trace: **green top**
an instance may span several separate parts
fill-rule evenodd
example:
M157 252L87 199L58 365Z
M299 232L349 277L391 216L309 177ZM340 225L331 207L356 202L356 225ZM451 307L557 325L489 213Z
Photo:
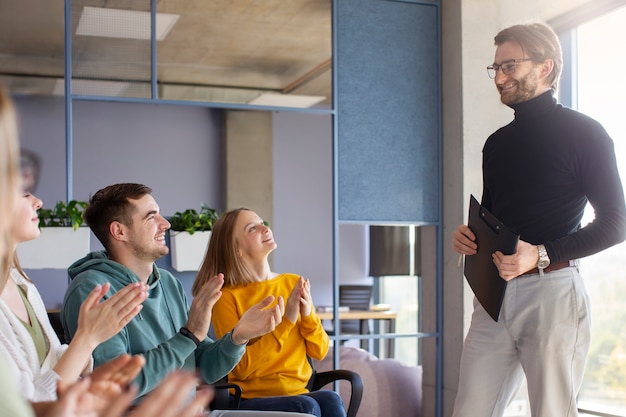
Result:
M26 322L20 319L20 320L32 338L36 348L40 365L42 365L48 353L50 345L43 331L40 323L36 316L32 306L28 300L25 290L20 286L18 286L21 297L26 307L29 319L29 323Z

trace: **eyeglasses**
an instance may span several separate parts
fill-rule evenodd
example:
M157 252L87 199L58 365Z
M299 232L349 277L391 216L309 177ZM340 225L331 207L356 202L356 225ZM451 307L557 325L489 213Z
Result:
M534 59L530 58L526 58L524 59L514 59L506 61L500 64L494 64L487 66L487 70L489 78L493 79L497 76L497 72L500 68L504 74L509 75L515 72L517 64L521 62L530 61Z

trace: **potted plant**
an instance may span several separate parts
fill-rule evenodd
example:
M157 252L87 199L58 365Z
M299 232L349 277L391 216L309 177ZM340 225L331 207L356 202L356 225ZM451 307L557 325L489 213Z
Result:
M170 233L170 243L172 267L177 271L195 271L199 270L201 264L209 242L213 225L219 216L216 210L210 207L206 204L202 202L200 212L190 208L183 211L176 212L169 220L171 224Z
M48 209L40 208L38 211L40 229L47 227L71 227L76 230L83 225L83 213L87 206L87 202L72 200L70 202L58 201L53 209Z
M45 268L60 269L65 269L78 259L86 255L89 251L90 231L88 227L84 227L83 216L87 203L83 201L72 200L68 202L58 201L52 209L40 208L38 212L41 235L36 239L22 243L17 246L17 253L22 267L30 269L41 269Z

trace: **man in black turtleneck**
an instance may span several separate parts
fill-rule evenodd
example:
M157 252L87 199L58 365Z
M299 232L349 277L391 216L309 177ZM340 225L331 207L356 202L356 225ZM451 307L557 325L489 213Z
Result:
M514 110L515 120L490 135L483 149L483 187L482 204L509 228L521 235L516 253L508 256L496 251L493 260L502 278L508 282L500 317L496 323L477 302L461 359L459 387L453 417L500 417L526 376L532 415L538 417L577 416L576 396L581 385L590 341L590 308L577 260L603 250L624 240L626 236L626 207L612 140L600 124L587 116L558 104L555 97L562 66L562 56L558 36L544 24L514 25L503 30L495 37L496 52L493 64L487 69L494 80L502 102ZM476 253L475 234L465 225L460 225L454 233L453 249L468 257ZM594 208L595 220L582 228L581 221L587 200Z

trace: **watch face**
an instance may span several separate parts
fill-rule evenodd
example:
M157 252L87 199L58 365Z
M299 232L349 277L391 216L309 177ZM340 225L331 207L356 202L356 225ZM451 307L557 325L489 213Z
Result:
M538 268L544 269L544 268L548 267L550 262L547 260L540 260L538 263Z

